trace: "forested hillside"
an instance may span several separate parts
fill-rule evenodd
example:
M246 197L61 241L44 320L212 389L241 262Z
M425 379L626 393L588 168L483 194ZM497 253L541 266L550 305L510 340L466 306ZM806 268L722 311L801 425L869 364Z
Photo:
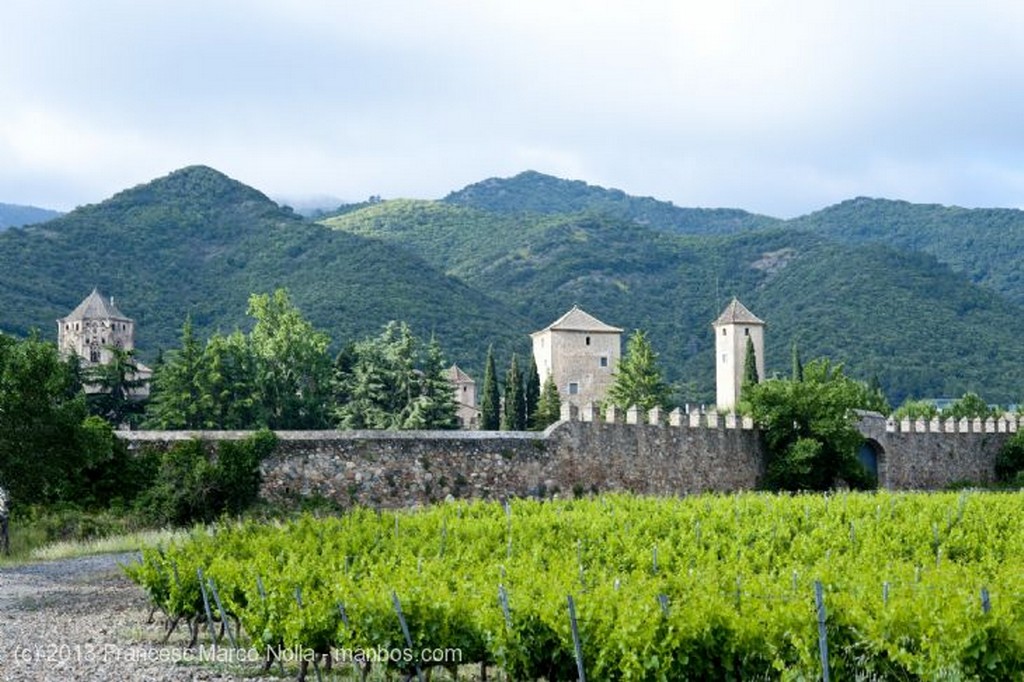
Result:
M487 338L503 349L519 338L509 327L527 327L522 321L512 320L487 297L455 279L440 274L415 255L396 250L381 241L327 229L278 206L261 193L206 167L190 167L120 193L102 203L83 207L43 225L0 233L0 306L3 330L22 335L37 327L46 337L55 337L55 320L71 311L94 287L115 297L123 311L137 320L137 342L144 358L151 359L159 349L176 346L185 315L190 312L201 337L217 329L227 332L247 322L245 311L249 294L287 287L305 315L330 334L336 345L375 334L390 319L404 319L424 338L434 332L453 361L483 364Z
M1018 339L1024 338L1024 295L1015 288L1019 254L1024 253L1024 223L1018 210L971 211L860 199L788 222L731 209L690 209L533 172L474 184L439 201L377 200L343 208L316 224L274 203L261 193L206 167L189 167L40 225L0 233L0 328L23 336L36 327L47 337L55 336L53 321L71 310L94 286L116 297L119 307L136 319L143 360L176 344L185 314L191 313L199 336L245 324L248 295L286 287L305 316L330 334L336 346L373 335L390 319L406 320L423 339L435 333L448 357L480 378L487 347L493 343L500 363L506 363L512 351L529 352L529 332L545 327L576 303L610 325L646 329L679 399L700 403L713 401L713 339L709 325L734 294L767 322L768 372L788 373L791 344L796 340L805 359L822 354L845 364L850 375L866 380L877 376L893 403L907 397L956 397L971 389L993 402L1015 402L1024 397L1024 366L1019 361Z

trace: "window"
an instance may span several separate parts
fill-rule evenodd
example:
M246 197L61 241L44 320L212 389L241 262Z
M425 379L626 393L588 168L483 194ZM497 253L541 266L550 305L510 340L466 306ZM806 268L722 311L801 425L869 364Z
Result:
M608 357L606 356L601 356L599 360L600 362L600 367L607 367L608 365Z
M591 343L591 338L589 335L585 337L585 345L589 346Z
M727 354L723 354L722 357L722 362L725 363L728 361L727 358L728 357Z
M725 336L727 335L727 328L723 327L722 330L722 335Z
M579 384L576 382L570 382L569 385L569 391L568 391L570 395L575 395L579 393Z
M748 327L745 327L744 330L745 336L749 336L750 331Z

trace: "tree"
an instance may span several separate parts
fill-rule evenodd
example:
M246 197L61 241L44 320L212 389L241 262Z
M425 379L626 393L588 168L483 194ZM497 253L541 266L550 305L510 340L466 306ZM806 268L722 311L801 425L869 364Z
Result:
M855 487L867 487L873 483L856 456L858 449L863 442L863 436L855 429L856 411L870 402L867 385L845 376L841 366L832 367L827 359L819 359L805 365L803 381L772 379L751 387L744 404L763 431L768 457L765 483L768 488L791 490L828 490L841 480Z
M913 400L908 398L892 414L892 418L896 420L909 419L914 420L922 418L928 420L933 418L939 416L939 411L934 402L926 400Z
M457 429L459 425L457 417L457 408L452 384L447 374L447 364L440 346L435 337L432 337L427 349L420 385L420 394L413 399L409 415L404 422L404 428L417 429Z
M225 430L248 429L265 426L266 422L257 385L258 365L249 338L237 330L229 335L216 334L209 339L203 352L197 380L202 402L202 414L201 419L204 428Z
M741 396L751 387L758 384L760 379L758 374L756 352L752 339L748 336L746 340L744 364L744 371L741 386Z
M262 411L271 429L311 429L324 428L329 425L328 402L331 392L331 362L327 352L330 341L326 333L315 329L292 303L286 290L278 289L272 294L255 294L250 297L248 312L256 321L249 337L256 360L257 383Z
M522 372L519 370L517 356L513 353L510 366L506 374L504 390L504 399L502 409L501 430L520 431L526 430L526 414Z
M138 391L147 384L145 380L139 378L138 367L133 351L117 347L108 347L111 357L108 363L98 364L88 367L84 373L84 381L94 389L87 396L87 403L90 413L103 418L115 427L133 424L144 411L144 402L138 395Z
M167 352L155 370L151 386L151 398L148 404L144 423L145 427L159 430L200 429L205 426L199 381L202 361L202 349L195 335L190 313L186 318L182 328L180 348Z
M538 407L541 391L541 384L535 358L531 352L530 357L530 363L525 376L524 394L526 421L527 426L533 425L535 418Z
M797 342L795 340L792 342L791 353L791 360L792 366L791 375L791 379L798 382L803 380L803 366Z
M670 388L663 379L661 370L657 363L657 355L653 350L644 332L638 329L631 336L627 343L627 351L613 372L613 382L608 392L607 402L623 409L627 409L634 405L645 411L657 406L667 408L670 392Z
M948 407L942 411L942 417L947 418L952 417L956 419L968 418L969 419L977 418L986 419L990 417L997 417L1001 413L998 409L990 407L982 398L975 393L969 392L964 394L961 398L955 401Z
M543 385L535 414L532 423L533 428L537 430L543 430L548 426L558 421L561 417L561 407L559 393L556 385L554 381L553 376L549 375Z
M498 430L500 426L500 398L492 346L488 348L483 384L483 392L481 398L481 430Z

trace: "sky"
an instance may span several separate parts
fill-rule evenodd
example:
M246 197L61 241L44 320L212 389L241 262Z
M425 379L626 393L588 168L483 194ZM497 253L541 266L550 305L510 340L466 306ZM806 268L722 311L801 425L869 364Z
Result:
M0 5L0 201L68 211L191 164L206 164L281 201L361 201L368 197L437 199L476 181L532 170L694 207L730 207L789 219L860 195L971 207L1024 207L1024 7L1020 0L619 0L4 0Z

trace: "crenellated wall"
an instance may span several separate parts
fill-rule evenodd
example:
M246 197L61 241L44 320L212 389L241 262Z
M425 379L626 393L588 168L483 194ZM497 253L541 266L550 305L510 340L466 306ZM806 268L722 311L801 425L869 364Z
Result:
M592 404L581 407L565 406L562 420L542 433L451 431L338 431L278 432L278 448L263 462L263 497L273 500L320 495L344 505L398 507L425 504L451 496L491 499L625 490L643 494L676 495L709 491L736 491L757 488L764 474L764 453L761 435L750 420L716 414L608 409L603 419ZM858 424L877 457L880 486L892 489L937 489L958 482L990 483L999 447L1021 426L1015 419L950 422L893 422L878 414L863 413ZM192 438L214 441L244 438L250 432L119 432L131 447L165 447Z

